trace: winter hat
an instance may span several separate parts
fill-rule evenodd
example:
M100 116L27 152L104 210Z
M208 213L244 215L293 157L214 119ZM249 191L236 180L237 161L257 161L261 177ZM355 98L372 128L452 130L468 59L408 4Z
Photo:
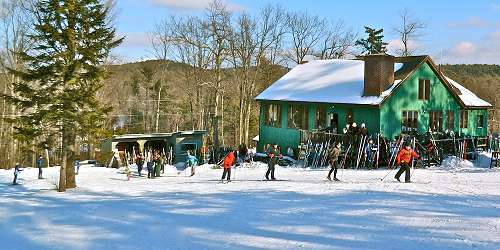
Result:
M354 122L352 125L353 127L357 127L357 124Z
M361 128L365 128L365 123L362 123L361 126Z

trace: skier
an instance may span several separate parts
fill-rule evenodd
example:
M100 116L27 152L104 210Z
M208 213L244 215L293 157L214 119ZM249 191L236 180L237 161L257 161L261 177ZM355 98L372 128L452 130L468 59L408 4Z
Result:
M221 180L222 183L226 177L226 173L227 175L227 182L229 182L232 180L230 179L231 173L231 168L234 164L236 160L236 159L235 155L236 151L230 151L226 156L223 161L223 174Z
M155 151L154 156L154 160L153 158L154 164L154 177L160 177L161 163L161 159L159 151Z
M14 170L14 174L13 185L17 185L18 184L17 181L18 176L21 171L24 171L21 168L20 164L18 163L16 163Z
M78 175L80 166L80 162L79 159L76 159L75 161L76 173L74 174Z
M141 178L142 175L141 172L143 168L144 162L144 158L143 158L141 153L139 153L136 157L135 161L137 166L138 174Z
M327 179L331 181L331 177L332 171L334 174L334 180L337 181L341 181L336 177L338 165L338 158L340 154L341 150L341 144L339 143L337 143L337 145L331 149L331 150L329 154L330 160L330 164L331 168L328 174Z
M409 146L411 145L407 142L405 145L405 147L401 149L398 153L396 161L397 161L397 165L400 165L400 169L397 173L394 178L401 183L400 178L401 174L406 171L405 176L405 182L407 183L411 182L410 179L410 165L412 161L413 158L419 159L421 157Z
M147 159L147 163L148 177L149 178L151 179L155 177L154 174L154 163L151 155L151 151L150 153L149 151Z
M196 157L192 155L191 154L189 150L187 153L186 162L188 167L191 167L191 175L189 176L194 176L195 174L195 167L198 163L198 161Z
M38 172L38 179L43 179L42 176L42 169L44 161L42 157L42 155L39 155L36 161L36 164L39 171Z
M269 160L268 165L268 169L265 176L267 181L268 179L269 181L269 174L271 174L271 180L276 180L274 174L275 170L275 166L278 162L280 157L281 158L282 157L279 151L278 150L278 146L279 145L275 144L274 145L270 150L268 154Z
M160 160L161 162L161 174L164 174L165 170L166 160L166 155L162 153L161 156Z

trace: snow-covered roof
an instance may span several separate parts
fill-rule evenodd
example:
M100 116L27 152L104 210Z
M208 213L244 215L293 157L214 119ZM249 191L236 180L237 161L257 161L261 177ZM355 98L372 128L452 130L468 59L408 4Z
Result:
M298 65L256 97L257 100L270 100L312 102L337 103L378 105L382 102L385 96L389 95L396 84L393 84L392 87L385 91L379 96L363 96L364 86L364 62L360 60L332 59L330 60L317 60ZM395 81L397 84L400 80Z
M450 83L462 93L458 93L458 96L466 106L481 107L491 107L493 106L489 103L483 100L474 94L474 93L452 79L446 76L445 76L448 82Z
M325 103L360 104L367 105L378 105L382 103L387 96L389 96L399 83L405 80L414 69L429 57L423 56L418 56L416 57L403 57L398 59L395 64L395 82L379 96L363 96L364 90L364 61L352 59L315 60L307 63L298 65L292 69L256 97L257 100L286 101ZM457 88L461 93L454 92L458 98L462 101L465 106L474 107L490 107L492 105L478 97L472 92L451 79L446 77L450 84Z

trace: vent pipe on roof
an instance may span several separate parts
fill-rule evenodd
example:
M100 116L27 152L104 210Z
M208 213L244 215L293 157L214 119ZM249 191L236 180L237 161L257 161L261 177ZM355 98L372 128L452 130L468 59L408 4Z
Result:
M384 53L385 54L375 54L364 56L364 91L363 96L380 96L382 92L389 88L394 82L394 67L395 57Z

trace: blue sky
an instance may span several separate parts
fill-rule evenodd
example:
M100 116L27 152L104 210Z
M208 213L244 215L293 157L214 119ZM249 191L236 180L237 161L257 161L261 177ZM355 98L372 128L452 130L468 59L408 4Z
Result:
M390 43L390 50L398 46L397 37L392 30L399 22L399 13L406 7L414 16L428 24L423 36L413 44L418 48L419 54L430 54L436 62L451 63L475 63L500 64L500 0L476 0L472 1L446 0L401 0L397 1L381 0L376 1L362 0L357 1L313 0L289 0L285 1L271 0L223 0L237 14L242 11L255 13L262 7L268 4L278 4L287 9L305 11L333 20L342 20L362 37L365 25L377 28L384 28L385 40ZM116 24L119 33L126 37L125 41L115 52L123 61L132 61L151 58L147 33L153 29L155 23L173 14L178 15L202 15L210 0L117 0L117 15Z

